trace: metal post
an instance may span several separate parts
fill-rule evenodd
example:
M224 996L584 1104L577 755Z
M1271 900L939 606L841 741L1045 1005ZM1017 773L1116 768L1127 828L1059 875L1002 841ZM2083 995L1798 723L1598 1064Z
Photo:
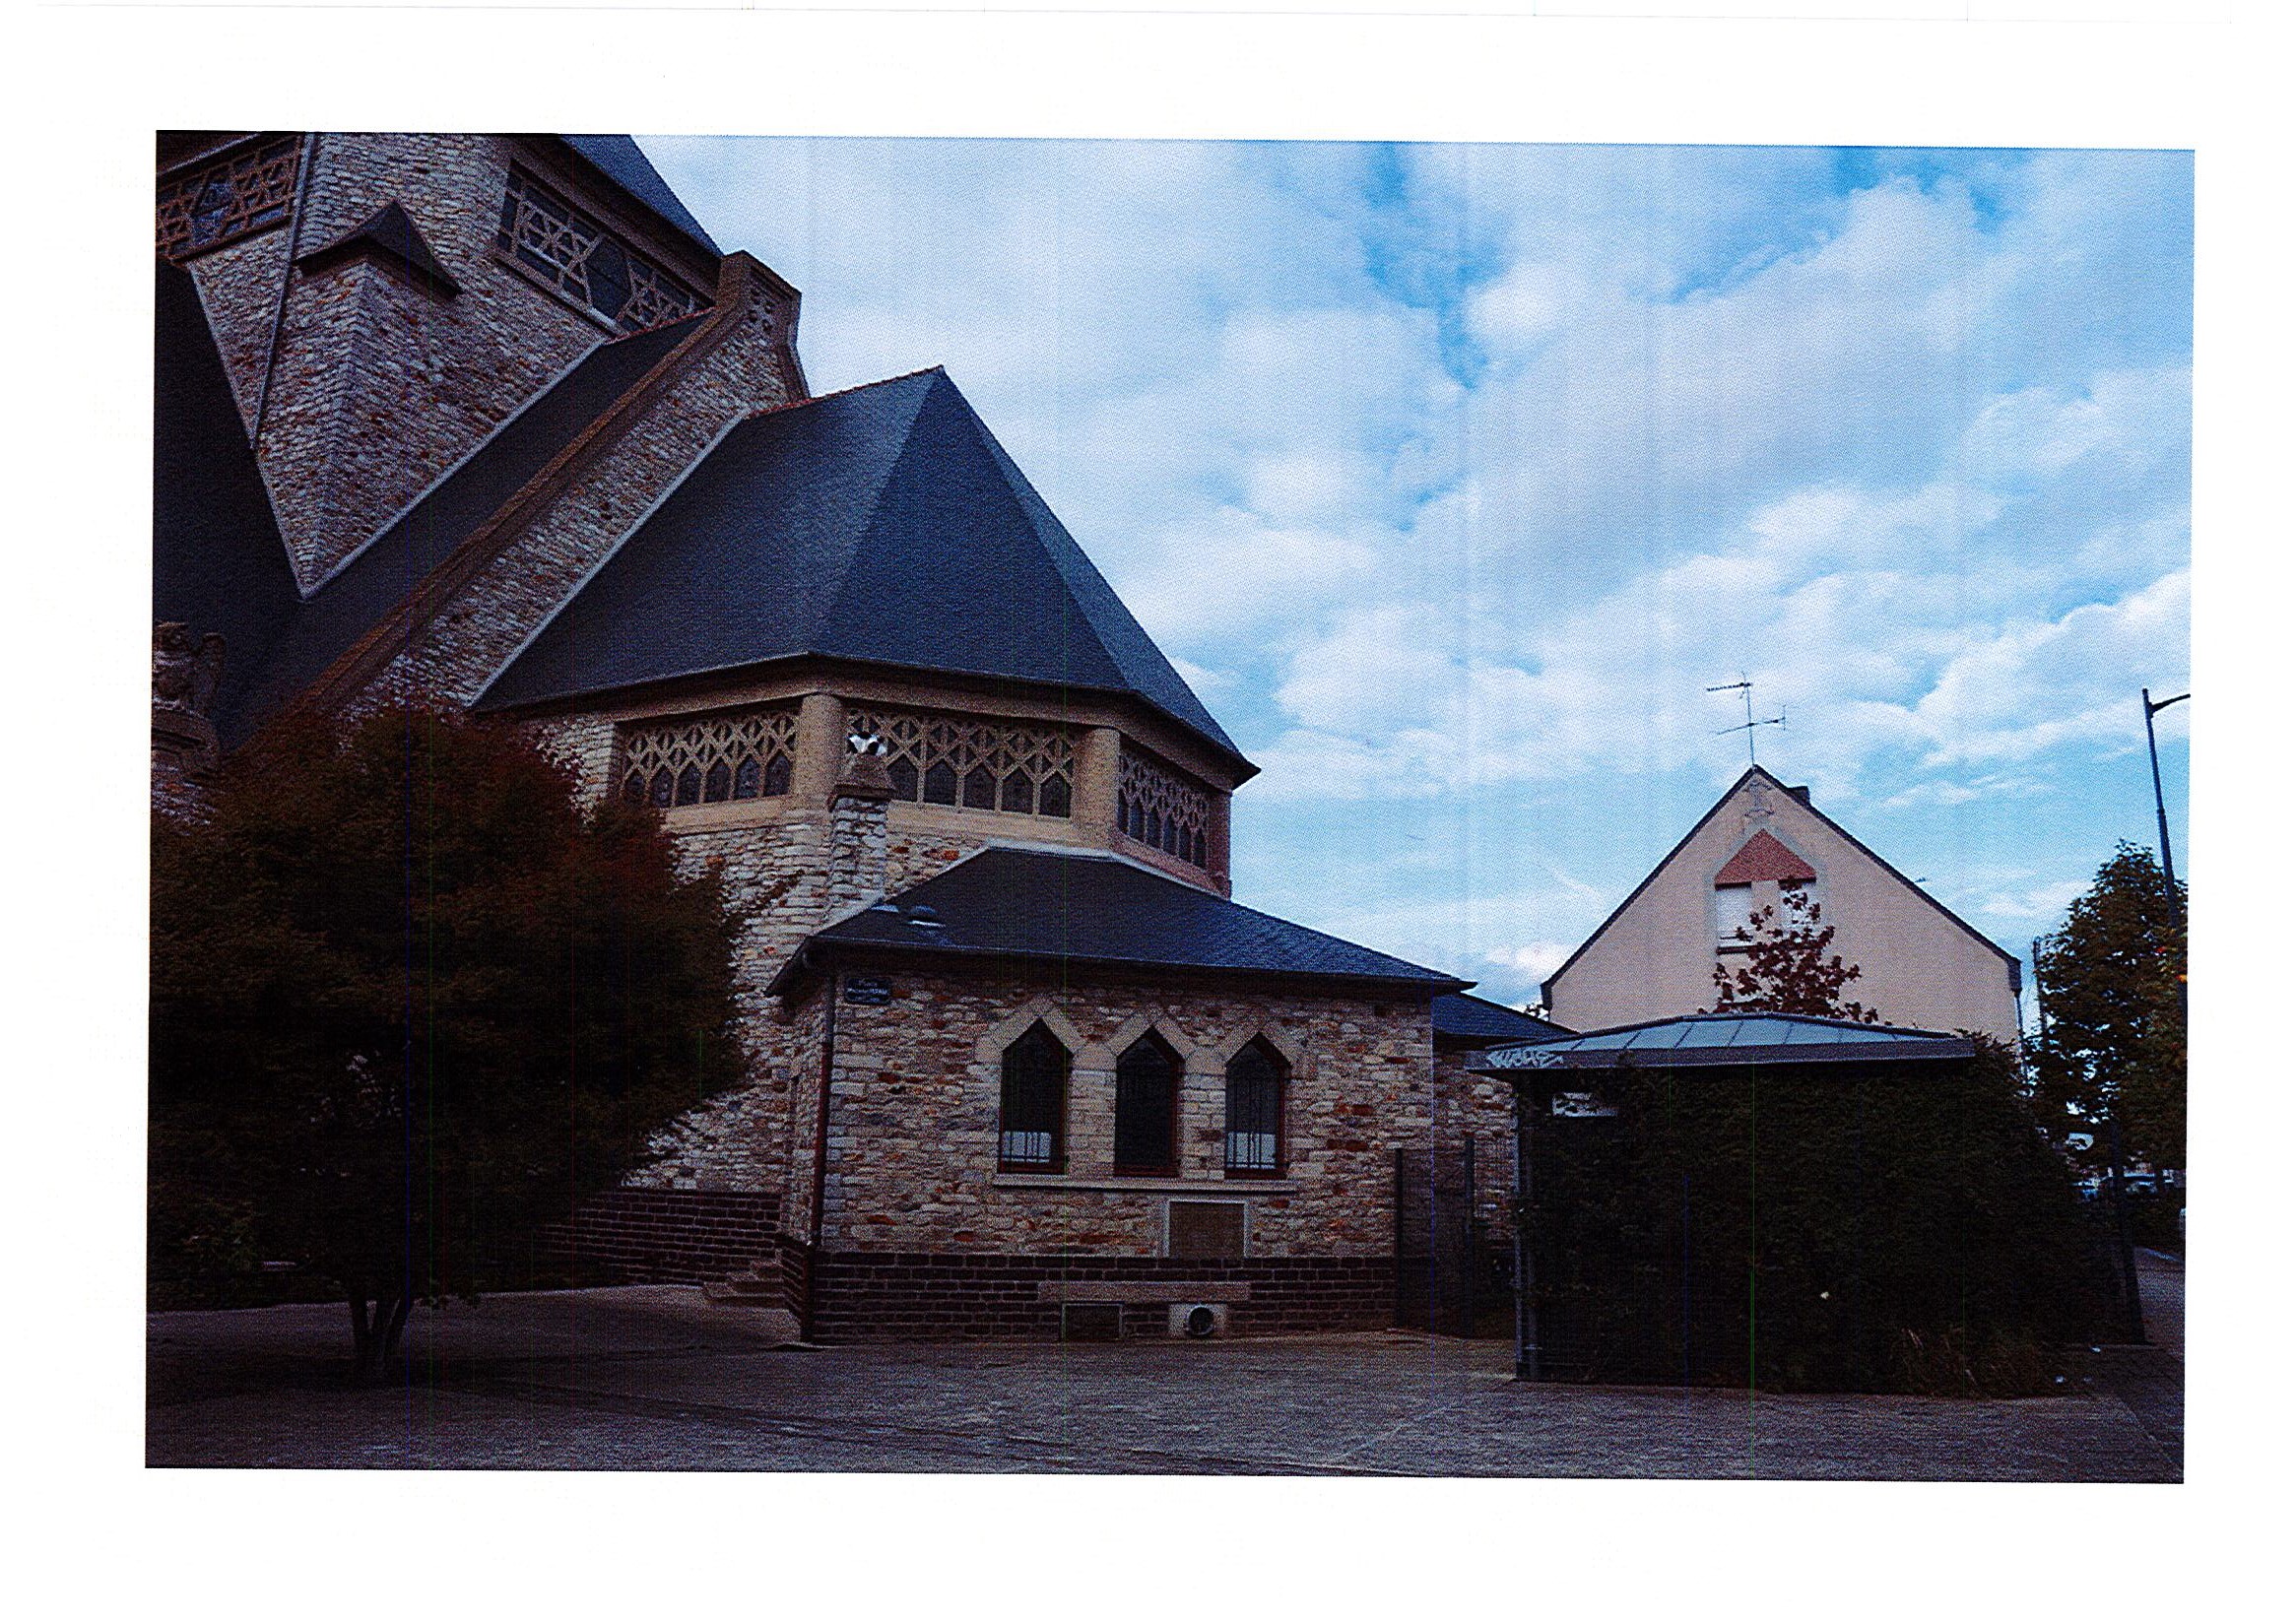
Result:
M1537 1314L1534 1298L1534 1253L1529 1232L1533 1180L1530 1152L1530 1108L1528 1088L1520 1081L1515 1082L1514 1270L1516 1352L1514 1378L1520 1382L1540 1379Z
M2176 882L2158 760L2153 720L2154 713L2190 698L2190 692L2155 703L2149 698L2149 688L2139 688L2144 710L2152 784L2155 792L2157 824L2162 868L2173 898Z
M2125 1192L2126 1166L2116 1105L2107 1117L2116 1223L2126 1305L2125 1326L2130 1341L2140 1344L2146 1342L2138 1294L2132 1233Z

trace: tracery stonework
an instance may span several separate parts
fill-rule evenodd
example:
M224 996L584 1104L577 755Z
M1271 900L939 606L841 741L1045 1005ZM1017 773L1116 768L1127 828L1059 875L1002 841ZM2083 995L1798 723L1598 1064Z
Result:
M161 184L158 197L158 247L162 254L178 260L286 221L293 205L302 140L289 133L246 146Z
M635 728L624 735L621 791L626 803L668 808L784 796L791 790L799 716L794 705Z
M1118 830L1127 836L1201 868L1208 868L1212 800L1208 791L1160 762L1126 747L1119 764Z
M874 740L882 748L896 800L1067 818L1071 813L1075 779L1074 745L1067 731L1052 727L886 708L855 709L849 722L854 736Z
M497 239L498 248L540 275L583 307L617 323L624 332L636 332L693 313L701 301L697 295L620 240L614 233L519 168L510 169Z

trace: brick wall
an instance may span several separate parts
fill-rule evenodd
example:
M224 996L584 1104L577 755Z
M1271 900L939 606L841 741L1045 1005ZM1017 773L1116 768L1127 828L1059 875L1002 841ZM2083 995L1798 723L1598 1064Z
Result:
M716 1280L775 1256L780 1200L771 1194L623 1188L586 1200L569 1222L549 1224L538 1236L537 1252L547 1272L562 1271L575 1278L619 1283L657 1282L694 1284Z
M1061 1326L1061 1301L1045 1298L1047 1284L1058 1286L1070 1299L1088 1299L1094 1283L1112 1284L1111 1297L1127 1292L1122 1286L1158 1285L1180 1290L1207 1283L1225 1293L1244 1285L1249 1298L1228 1303L1231 1331L1241 1334L1345 1331L1388 1327L1394 1320L1395 1277L1392 1257L1291 1258L1226 1263L1137 1257L1081 1257L907 1252L823 1253L815 1258L813 1339L825 1344L887 1339L1058 1338ZM1127 1305L1125 1331L1163 1332L1164 1305Z

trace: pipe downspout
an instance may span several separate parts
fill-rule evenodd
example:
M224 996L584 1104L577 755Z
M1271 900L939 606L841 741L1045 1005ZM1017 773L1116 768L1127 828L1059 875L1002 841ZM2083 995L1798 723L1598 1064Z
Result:
M836 1037L836 1011L841 978L833 968L824 973L824 1027L816 1125L806 1278L800 1329L806 1340L813 1340L818 1295L819 1259L824 1224L828 1118Z

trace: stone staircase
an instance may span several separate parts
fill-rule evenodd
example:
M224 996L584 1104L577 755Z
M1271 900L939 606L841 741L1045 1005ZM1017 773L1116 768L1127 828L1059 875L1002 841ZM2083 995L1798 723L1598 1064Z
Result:
M702 1285L705 1298L714 1306L778 1315L787 1339L794 1341L801 1337L797 1309L803 1298L804 1268L802 1259L782 1236L775 1235L771 1251L744 1269Z

